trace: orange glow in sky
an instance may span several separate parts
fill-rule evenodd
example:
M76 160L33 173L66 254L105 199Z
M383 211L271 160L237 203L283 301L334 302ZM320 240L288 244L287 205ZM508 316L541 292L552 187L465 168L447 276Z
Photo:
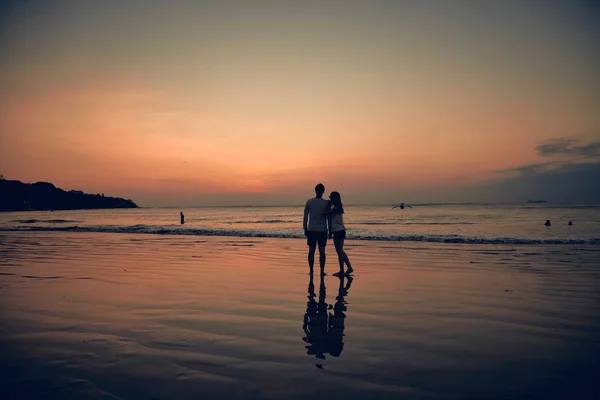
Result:
M118 2L108 4L64 2L64 8L34 1L18 6L5 19L5 33L0 40L4 56L0 68L0 174L27 182L48 181L60 187L132 198L142 205L197 205L223 203L301 204L318 181L347 195L351 202L393 202L396 198L421 200L419 193L428 191L428 201L443 201L444 190L494 179L493 171L539 161L535 146L555 137L596 137L600 127L597 93L592 86L599 53L593 46L587 17L565 3L517 2L432 3L418 7L416 2L377 2L335 7L334 1L304 6L283 2L235 2L235 7L209 2L152 3Z

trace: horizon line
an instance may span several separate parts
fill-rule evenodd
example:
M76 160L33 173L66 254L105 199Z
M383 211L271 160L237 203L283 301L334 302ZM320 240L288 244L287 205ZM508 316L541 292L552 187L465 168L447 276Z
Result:
M557 204L572 205L585 205L589 206L600 205L600 203L576 202L554 201L546 201L543 203L528 203L525 201L520 202L442 202L412 203L403 203L407 206L432 206L455 205L528 205L532 206L539 205ZM288 204L262 205L244 204L246 205L213 205L161 206L140 206L137 208L257 208L280 207L304 207L304 204ZM373 206L388 207L395 206L401 203L356 203L354 204L346 204L347 207Z

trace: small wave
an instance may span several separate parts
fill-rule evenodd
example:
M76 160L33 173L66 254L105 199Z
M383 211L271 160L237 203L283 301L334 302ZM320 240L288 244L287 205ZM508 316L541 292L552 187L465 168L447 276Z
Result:
M25 220L14 220L11 222L15 222L27 224L31 224L40 222L51 223L69 223L82 222L76 220L58 219L40 220L36 219L27 219Z
M478 224L475 222L405 222L407 223L403 223L403 225L473 225Z
M478 223L472 222L408 222L404 221L388 222L363 221L362 222L359 221L354 224L361 225L474 225Z
M0 228L0 231L52 231L121 233L140 234L175 235L208 236L237 237L264 238L305 238L302 233L273 232L254 230L238 230L167 227L163 226L149 226L145 225L125 226L103 225L105 226L80 226L60 227L28 226L4 228ZM356 240L396 242L421 242L467 244L498 244L521 245L539 244L548 245L576 244L583 245L600 245L600 238L560 239L534 239L514 237L506 237L496 238L473 236L422 234L400 235L372 235L353 232L348 234L348 239Z
M32 279L49 280L47 279L60 279L64 277L62 276L46 276L28 275L24 275L20 276L23 278Z
M591 209L600 208L600 205L581 205L559 204L551 204L547 205L541 204L543 205L527 205L522 207L522 208L529 209Z
M292 220L287 220L273 219L271 220L265 220L245 221L232 221L228 223L233 224L259 224L263 223L265 224L286 223L294 223L298 221Z
M354 222L354 224L359 225L396 225L400 223L398 222L384 222L366 221L356 221L358 222Z

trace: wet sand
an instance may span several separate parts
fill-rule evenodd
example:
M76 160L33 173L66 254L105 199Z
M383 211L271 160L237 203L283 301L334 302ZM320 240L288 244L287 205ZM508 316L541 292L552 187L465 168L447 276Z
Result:
M1 379L0 398L153 399L223 398L234 399L408 398L573 399L597 398L600 394L600 246L520 246L369 242L349 241L346 249L356 271L351 282L330 275L338 269L333 245L328 246L327 277L309 279L304 240L88 233L0 232Z

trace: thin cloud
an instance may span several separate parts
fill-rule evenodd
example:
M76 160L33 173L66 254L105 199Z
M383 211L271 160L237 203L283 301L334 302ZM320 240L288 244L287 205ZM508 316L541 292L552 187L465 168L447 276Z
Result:
M600 162L566 162L553 164L552 168L544 169L535 164L529 169L530 173L523 173L502 179L496 182L491 182L473 191L473 196L482 199L492 198L498 201L523 201L527 199L544 199L550 201L556 201L590 203L600 203L600 186L596 184L600 173Z
M570 138L558 138L549 140L547 142L537 146L536 148L538 155L545 157L560 156L570 156L581 157L589 159L600 159L600 141L592 142L577 146L578 140Z
M498 170L494 171L494 173L502 173L500 174L516 172L522 175L528 175L540 173L549 171L560 166L565 164L563 162L555 161L540 163L534 163L528 164L506 169Z
M600 141L591 142L584 144L578 144L580 140L573 138L553 138L537 146L536 147L537 154L543 157L552 158L559 158L559 160L527 164L505 169L497 170L493 173L503 174L516 172L519 175L531 175L549 172L556 170L566 170L578 168L579 164L587 161L600 159Z
M526 199L547 199L551 201L558 201L596 203L600 201L600 187L596 183L600 173L600 145L600 141L582 143L576 138L554 138L535 147L538 155L552 160L516 166L511 168L493 171L498 174L508 174L497 181L487 183L471 190L471 195L477 198L486 199L492 196L498 201L522 201Z
M163 183L180 184L189 184L196 183L191 180L187 179L178 179L160 178L154 178L149 180Z

